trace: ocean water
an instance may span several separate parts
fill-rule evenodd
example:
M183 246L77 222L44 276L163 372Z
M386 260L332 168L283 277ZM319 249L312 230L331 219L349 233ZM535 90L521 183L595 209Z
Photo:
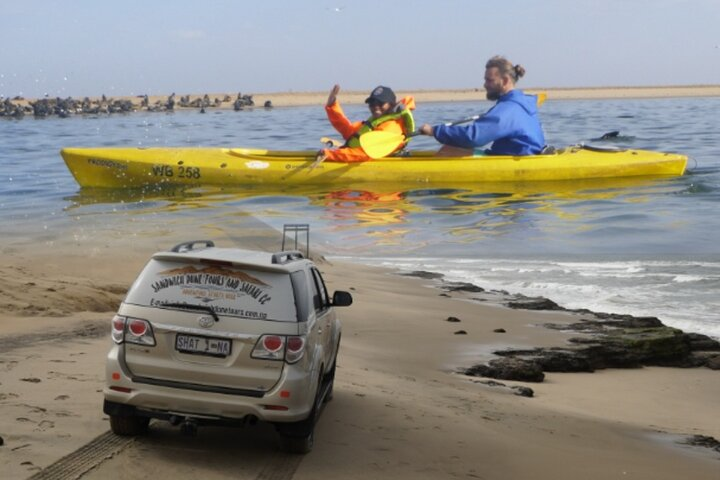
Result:
M80 190L58 153L65 146L238 146L278 149L317 149L322 136L334 136L321 106L229 111L154 113L87 117L10 120L0 118L0 222L4 247L32 243L50 246L59 239L70 239L89 248L102 237L158 236L169 229L189 226L211 238L214 224L232 225L234 217L250 215L281 230L284 223L308 223L311 227L311 248L320 248L327 256L409 270L423 269L445 273L449 279L472 282L486 288L547 297L568 308L589 308L597 311L657 316L667 324L720 338L720 149L719 98L548 101L540 109L548 143L557 146L585 143L678 152L691 156L688 173L683 177L664 179L632 179L524 184L362 185L280 188L239 187L235 188L199 187L180 190ZM454 120L487 110L489 102L420 103L415 115L419 123L434 123ZM410 148L436 148L432 138L414 138ZM346 111L351 118L364 118L366 111L362 106L347 106ZM621 135L611 140L598 140L604 133L618 130Z

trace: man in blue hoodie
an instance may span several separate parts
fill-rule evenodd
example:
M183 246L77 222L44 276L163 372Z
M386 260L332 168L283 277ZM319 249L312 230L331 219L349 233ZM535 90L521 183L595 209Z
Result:
M484 82L487 100L497 100L496 105L469 126L422 125L420 132L425 135L433 135L436 140L444 145L439 154L446 156L464 156L476 153L496 155L531 155L540 153L545 145L544 134L538 117L537 100L535 96L524 94L521 90L515 89L515 84L525 73L525 69L519 65L514 65L502 56L496 56L487 61ZM493 141L491 148L487 151L477 150Z

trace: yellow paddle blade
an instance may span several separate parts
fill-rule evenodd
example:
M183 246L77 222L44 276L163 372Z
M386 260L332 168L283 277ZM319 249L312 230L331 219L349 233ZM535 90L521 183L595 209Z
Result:
M365 133L359 137L360 146L369 157L375 159L386 157L398 148L405 140L405 135L379 130Z
M545 92L540 92L536 94L537 100L537 105L538 107L542 105L545 101L547 98L547 93Z

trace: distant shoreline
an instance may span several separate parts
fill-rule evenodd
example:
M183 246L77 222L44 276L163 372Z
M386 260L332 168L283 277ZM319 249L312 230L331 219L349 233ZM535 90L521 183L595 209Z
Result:
M560 99L606 99L692 97L720 96L720 85L691 85L687 86L631 87L598 87L576 88L534 88L522 89L527 93L547 92L547 100ZM412 95L417 102L435 102L476 101L485 99L483 89L458 89L456 90L427 90L397 91L398 96ZM266 100L271 100L274 106L294 106L324 104L327 98L328 92L280 92L254 95L257 104L261 105ZM340 91L339 100L345 104L356 104L363 103L369 92L347 91Z
M713 97L720 96L720 85L688 85L682 86L594 87L572 88L533 88L523 89L528 93L546 92L548 100L617 99L702 97ZM208 94L162 95L150 95L146 100L144 95L104 97L87 97L94 106L109 105L113 103L125 102L124 111L133 111L144 110L155 111L200 109L204 97L206 109L236 109L240 93L206 93ZM316 105L321 106L325 103L328 93L324 92L283 92L253 93L249 95L242 95L243 99L251 98L255 105L241 105L241 109L250 108L308 106ZM485 100L484 91L478 88L449 90L451 89L396 91L399 97L412 95L419 104L434 102L463 102ZM32 115L31 105L41 102L55 102L58 98L28 99L15 97L0 100L0 105L9 102L25 109L24 113ZM362 104L367 96L368 92L362 91L340 91L339 100L344 104ZM172 106L168 108L168 100L172 97ZM79 103L84 98L72 98ZM9 111L0 116L11 116ZM113 113L113 111L107 112L101 109L100 113Z

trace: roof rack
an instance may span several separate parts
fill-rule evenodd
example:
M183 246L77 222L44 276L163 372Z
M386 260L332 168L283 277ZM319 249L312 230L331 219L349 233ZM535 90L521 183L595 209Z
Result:
M210 240L196 240L194 241L190 241L181 243L174 246L171 251L175 253L181 253L190 251L194 250L194 246L197 244L204 244L205 248L209 248L215 246L214 242Z
M305 257L309 257L309 231L310 229L309 224L283 224L283 234L281 250L285 252L285 244L286 238L288 233L294 233L294 250L298 252L298 234L305 232L305 243L306 249Z
M281 252L277 252L272 255L272 264L284 264L292 261L304 259L305 258L300 251L285 251Z

